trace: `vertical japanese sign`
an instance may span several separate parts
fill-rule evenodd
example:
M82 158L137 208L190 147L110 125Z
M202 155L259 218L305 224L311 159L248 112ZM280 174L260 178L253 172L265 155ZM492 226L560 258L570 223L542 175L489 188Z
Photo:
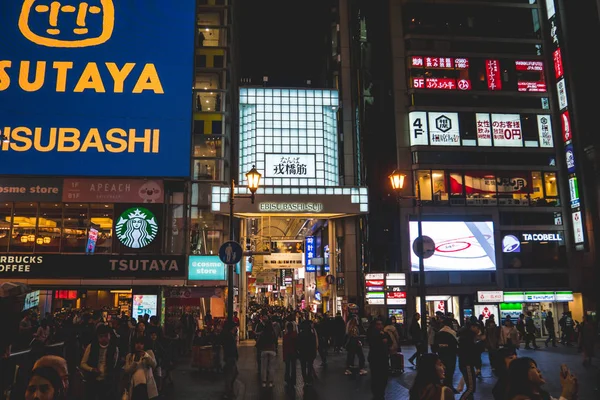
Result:
M491 126L490 117L489 113L476 113L477 134L477 138L478 146L492 146Z
M502 89L502 84L500 76L500 69L498 60L486 60L486 72L488 88L489 90L493 91Z
M305 239L305 272L316 272L316 266L311 265L311 261L315 256L315 240L314 236L306 236Z
M567 77L568 73L564 69L561 46L562 38L562 26L560 16L560 10L557 10L554 0L545 0L546 8L553 48L551 49L553 58L554 74L557 91L557 101L561 123L565 162L567 169L567 176L569 187L572 222L573 237L577 250L583 250L585 241L585 230L583 221L585 214L581 200L582 194L579 186L578 173L579 169L575 153L577 148L574 142L576 135L570 120L569 97L570 97Z

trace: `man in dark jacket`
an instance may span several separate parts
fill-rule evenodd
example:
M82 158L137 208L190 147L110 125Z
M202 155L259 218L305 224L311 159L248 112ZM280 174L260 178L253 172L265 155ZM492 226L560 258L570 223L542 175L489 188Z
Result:
M334 320L333 325L333 332L335 343L334 353L340 353L345 344L345 334L346 324L343 318L338 311Z
M555 331L554 320L553 315L551 311L548 311L547 316L545 320L545 325L546 329L548 332L548 337L545 342L545 346L548 347L548 344L551 340L553 347L558 347L556 344L556 336Z
M465 381L466 389L461 396L459 400L474 400L474 394L476 390L476 385L475 366L479 364L482 350L482 342L485 338L485 336L478 337L480 331L478 322L470 322L460 331L458 341L458 349L459 367Z
M228 321L225 324L222 335L221 340L223 346L223 350L225 365L224 364L225 386L225 392L224 399L231 399L235 398L234 391L234 384L238 374L237 363L238 358L237 341L236 339L237 335L237 328L236 324Z
M453 328L453 323L452 319L445 319L443 322L443 326L435 337L435 342L440 359L446 368L445 378L443 384L458 393L454 388L453 383L453 378L456 367L458 347L458 340L456 336L456 332Z
M96 400L113 399L116 374L116 367L119 356L119 351L117 345L110 339L112 329L105 325L100 325L96 331L97 337L92 343L87 346L80 364L80 368L88 374L85 390L86 398Z
M534 323L531 311L527 312L527 317L525 321L525 328L526 332L525 339L525 349L530 349L531 351L530 343L534 344L533 345L533 349L538 349L536 341L536 333L537 329Z
M305 386L311 385L314 373L314 368L313 364L317 354L317 338L313 331L310 321L306 320L301 323L300 328L300 332L297 338L297 348L301 366L301 370Z
M370 351L368 356L369 364L371 371L371 388L374 400L384 400L385 396L385 390L387 385L389 365L388 363L389 357L389 348L391 344L391 339L388 334L383 331L383 324L381 320L376 320L369 330L367 337Z

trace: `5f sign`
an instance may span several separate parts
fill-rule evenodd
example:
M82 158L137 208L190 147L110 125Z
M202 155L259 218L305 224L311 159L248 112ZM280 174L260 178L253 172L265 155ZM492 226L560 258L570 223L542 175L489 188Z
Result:
M412 146L417 145L428 145L428 133L427 112L409 112L410 143Z

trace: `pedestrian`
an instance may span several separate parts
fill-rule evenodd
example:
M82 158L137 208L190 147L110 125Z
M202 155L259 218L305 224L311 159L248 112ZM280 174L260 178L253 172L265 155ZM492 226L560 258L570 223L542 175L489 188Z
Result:
M158 330L154 329L150 332L150 337L148 343L148 350L152 351L155 357L156 365L153 370L153 374L155 379L158 392L162 391L162 379L164 375L165 367L163 363L166 357L166 352L164 347L159 339L159 335Z
M537 366L536 362L530 358L527 357L523 358L519 358L511 362L508 373L509 390L506 399L511 400L543 400L552 399L548 392L544 391L542 387L546 382ZM562 389L560 398L566 400L574 400L577 396L577 380L563 363L560 374L560 380Z
M453 378L456 368L458 348L458 343L457 332L453 330L454 324L451 319L445 319L443 323L444 325L436 335L435 342L437 346L440 359L445 367L445 377L443 381L444 386L450 388L454 393L458 393L454 387L453 382Z
M29 380L25 393L25 400L65 400L66 397L61 379L59 375L53 367L41 367L34 370Z
M568 311L563 313L561 320L559 321L559 325L562 331L561 338L561 343L567 346L571 346L571 343L574 330L574 322L572 318L571 313Z
M548 337L545 342L545 346L547 349L549 342L552 342L552 347L557 347L556 342L556 335L555 331L554 320L552 311L548 311L545 321L545 326L548 333Z
M191 312L191 308L187 307L185 311L182 315L180 319L181 327L182 345L180 351L182 356L191 353L192 349L192 344L195 333L197 329L197 324L196 320L194 316Z
M446 373L444 364L436 354L424 354L419 359L417 374L409 393L409 400L429 400L454 399L454 394L450 388L443 385L442 382L445 378Z
M421 317L419 313L414 313L409 329L409 333L415 345L415 353L410 357L408 361L414 366L415 364L414 360L417 359L417 362L421 353L422 345L424 339L421 327L420 322Z
M152 350L145 350L146 341L143 337L139 337L134 340L134 351L127 355L124 368L125 373L129 374L130 378L129 380L128 399L133 400L146 400L158 397L158 391L154 377L153 370L157 365L155 356Z
M298 354L297 345L297 341L298 335L292 322L287 322L286 327L286 332L283 338L283 359L285 363L285 379L286 384L293 388L296 384L296 371Z
M63 389L66 397L69 393L69 376L67 362L64 358L54 355L46 355L37 360L32 368L35 370L39 368L51 367L57 372L60 378L63 385Z
M579 345L582 350L583 354L583 365L587 367L591 365L592 359L594 355L594 351L595 343L597 335L592 316L588 314L585 317L585 319L580 329Z
M301 322L300 331L297 338L297 348L301 366L301 371L305 386L308 386L312 384L314 373L314 368L313 364L317 354L317 342L316 337L312 331L311 324L309 320Z
M340 353L345 343L345 336L346 324L340 312L337 312L333 324L333 331L335 345L334 350L335 353Z
M531 350L530 343L532 343L534 351L539 348L536 342L537 329L534 323L531 311L528 311L525 323L526 336L525 337L525 349Z
M130 347L129 352L133 352L135 348L135 341L139 338L145 339L147 344L149 343L149 339L146 333L146 323L142 322L138 322L136 326L134 331L129 341L130 343Z
M114 391L116 371L116 367L119 355L118 348L111 340L111 329L105 325L100 325L97 330L95 339L86 348L81 362L80 367L87 375L85 391L86 399L91 400L99 400L112 399L114 395Z
M320 317L318 322L315 325L315 329L317 334L318 340L318 352L321 359L321 366L326 367L327 365L328 341L329 340L328 323L326 317Z
M262 316L258 317L253 329L255 336L256 358L258 369L258 373L261 374L261 352L258 347L258 343L260 336L264 330L267 324L269 324L268 316L264 313Z
M527 334L526 336L525 323L525 316L524 314L520 314L519 318L517 321L516 328L520 335L520 339L521 341L526 340Z
M510 319L506 319L504 322L504 326L502 326L500 340L500 344L508 348L512 348L516 351L517 348L518 350L520 345L519 340L519 333L514 325Z
M499 346L500 342L500 330L495 321L495 315L493 314L485 321L485 330L484 330L486 337L485 345L488 350L490 365L494 366L494 358Z
M257 347L261 354L261 375L262 387L273 387L273 383L275 370L276 356L276 349L278 344L278 340L272 324L268 322L265 326L257 342Z
M364 375L368 374L365 368L365 359L363 351L363 345L359 337L359 332L358 323L356 318L351 318L348 323L347 332L347 341L346 345L347 353L347 357L346 364L347 368L345 372L346 375L351 375L352 373L350 369L353 365L355 356L357 356L359 360L359 374Z
M498 350L497 356L495 358L495 365L493 366L493 370L498 379L492 391L492 394L495 400L506 400L506 394L508 390L508 369L511 362L517 358L516 350L511 347L505 347Z
M398 353L401 352L400 340L400 336L395 324L395 320L393 317L387 319L385 324L384 331L390 338L389 355L391 370L394 371L403 370L403 365L398 365L398 361L403 361L398 359Z
M458 337L458 350L459 368L463 376L466 385L466 389L461 395L460 400L474 400L474 394L476 391L476 367L481 363L481 355L483 343L481 340L485 340L485 336L482 336L478 342L478 335L480 331L480 324L476 321L472 321L460 330Z
M385 390L387 385L389 369L389 356L392 340L388 334L384 331L384 327L382 321L378 319L373 322L371 329L368 333L369 353L368 358L371 371L371 389L374 400L384 400L385 396Z
M42 319L38 328L35 334L34 335L35 339L45 345L48 341L50 337L51 330L47 320L46 319Z
M238 325L229 321L225 323L221 341L222 342L224 359L225 390L224 399L231 399L235 398L234 387L235 382L238 375L237 362L239 358L237 347L237 339Z

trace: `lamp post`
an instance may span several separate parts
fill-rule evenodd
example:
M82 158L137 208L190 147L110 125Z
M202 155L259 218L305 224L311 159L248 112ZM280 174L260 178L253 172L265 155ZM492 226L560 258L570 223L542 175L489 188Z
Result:
M254 165L249 172L245 174L247 181L247 186L251 194L249 195L238 194L237 197L234 192L235 188L235 180L231 179L229 206L230 204L229 213L229 240L234 241L234 207L236 198L249 198L253 204L255 199L255 194L259 186L262 175L256 170ZM233 322L234 302L234 283L233 279L235 268L234 270L235 265L229 263L228 268L228 298L227 313L229 322ZM240 270L240 274L245 273L245 268L244 271Z
M400 204L400 200L407 199L414 199L416 204L417 211L418 233L416 244L417 250L417 254L419 258L419 286L418 290L420 299L421 319L422 343L422 350L421 354L427 353L428 346L427 335L426 300L425 272L424 267L422 229L422 203L420 197L420 188L418 178L415 182L415 196L405 196L400 194L400 191L404 189L406 175L394 170L389 176L392 188L396 193L398 204Z

